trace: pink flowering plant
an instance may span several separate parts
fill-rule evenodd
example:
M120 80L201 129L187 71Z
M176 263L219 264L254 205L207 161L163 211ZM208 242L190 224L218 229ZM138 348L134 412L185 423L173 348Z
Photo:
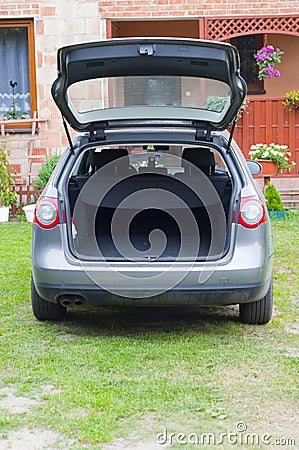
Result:
M254 56L256 60L259 67L258 77L260 80L269 79L273 77L273 76L277 78L280 77L280 71L275 68L275 64L281 63L281 56L285 53L279 49L274 49L274 47L270 45L266 47L262 47Z

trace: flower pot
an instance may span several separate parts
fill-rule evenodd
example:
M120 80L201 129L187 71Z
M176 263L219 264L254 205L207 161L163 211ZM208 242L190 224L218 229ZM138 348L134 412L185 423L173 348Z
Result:
M8 222L9 218L9 207L7 206L3 206L1 207L0 208L0 222Z
M32 223L33 221L34 216L34 212L36 205L37 204L31 204L23 207L23 209L25 212L26 218L28 222Z
M276 163L271 160L259 159L255 160L258 161L262 166L262 173L264 176L267 175L277 175L278 171L278 167L277 163Z

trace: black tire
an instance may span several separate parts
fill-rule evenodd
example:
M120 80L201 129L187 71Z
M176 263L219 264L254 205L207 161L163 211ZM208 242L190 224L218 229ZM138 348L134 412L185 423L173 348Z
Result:
M66 315L67 309L59 304L48 302L42 299L39 295L36 289L33 279L32 278L31 287L31 292L32 308L34 316L39 320L44 321L42 320L55 321L62 321Z
M272 279L270 285L270 286L268 291L264 298L259 301L254 302L250 303L240 304L239 307L239 318L242 323L251 324L255 324L260 325L268 323L271 320L273 307L273 302Z

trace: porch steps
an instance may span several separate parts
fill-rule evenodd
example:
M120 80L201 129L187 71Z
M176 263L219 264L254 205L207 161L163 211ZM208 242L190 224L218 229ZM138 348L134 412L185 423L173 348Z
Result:
M280 194L283 203L286 208L299 208L299 176L295 175L294 177L271 177L271 181L274 185ZM255 180L257 181L261 188L264 189L264 180L262 176Z
M280 194L283 203L286 208L293 208L291 207L299 208L299 176L287 178L280 178L272 177L271 180L277 189Z
M286 208L294 207L299 208L299 188L292 188L288 189L278 189L279 192L283 203Z

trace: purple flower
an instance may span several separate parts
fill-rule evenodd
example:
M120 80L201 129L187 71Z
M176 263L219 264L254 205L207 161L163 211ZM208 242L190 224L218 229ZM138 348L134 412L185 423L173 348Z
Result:
M256 57L256 58L259 62L263 62L265 60L265 56L261 54L257 54Z
M272 65L270 65L263 69L263 70L267 75L267 73L272 74L274 69Z
M267 47L263 47L254 55L256 62L259 67L259 72L258 79L272 78L274 75L276 78L280 77L280 73L278 70L274 70L274 65L281 62L280 60L281 56L284 52L277 48L276 51L272 45L268 45Z

